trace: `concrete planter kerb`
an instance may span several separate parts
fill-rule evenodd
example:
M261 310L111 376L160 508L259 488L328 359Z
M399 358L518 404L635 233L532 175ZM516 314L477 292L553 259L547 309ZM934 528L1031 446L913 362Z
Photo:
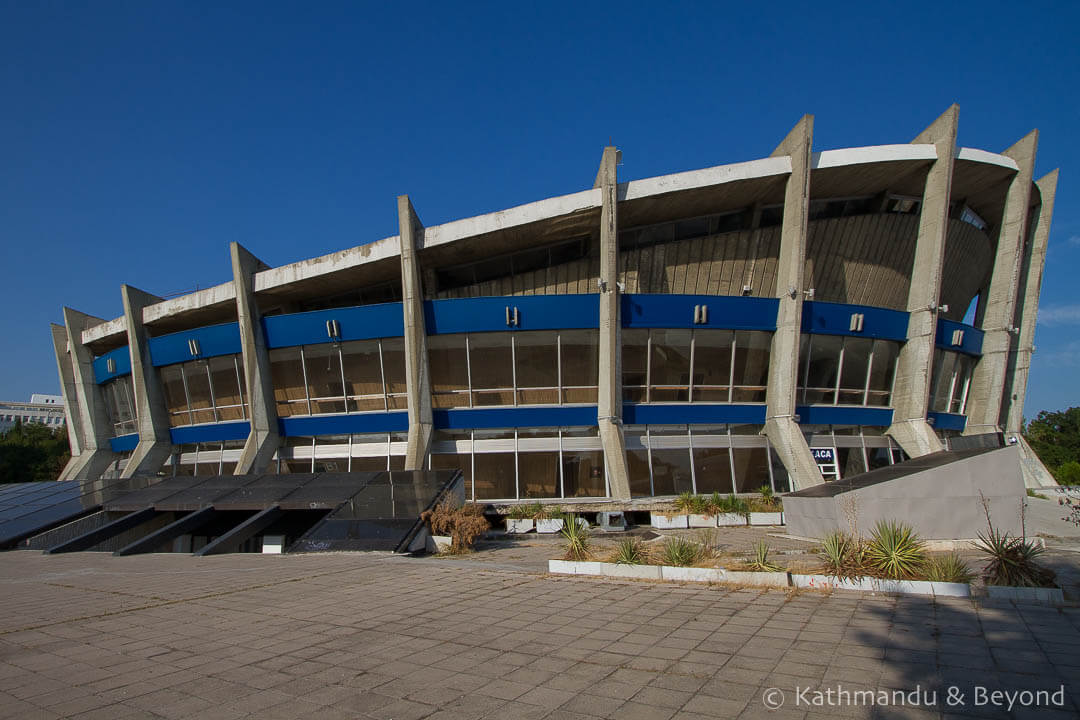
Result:
M715 515L666 513L652 512L650 516L651 525L656 529L668 530L675 529L725 527L766 526L781 526L785 524L783 512L750 512L748 517L740 513L719 513Z

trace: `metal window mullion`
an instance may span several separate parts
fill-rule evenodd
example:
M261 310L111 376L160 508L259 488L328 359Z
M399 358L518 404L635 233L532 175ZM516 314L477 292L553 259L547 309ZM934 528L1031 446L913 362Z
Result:
M515 335L511 333L511 357L512 383L513 403L514 407L518 405L518 391L516 379L516 340Z
M647 338L646 349L647 353L646 360L646 396L645 403L651 402L651 357L652 335L651 328L647 333ZM650 485L652 484L651 477L652 477L651 466L651 450L650 453Z
M189 390L186 376L185 363L181 363L179 367L181 374L181 378L184 391L186 411L189 417L189 425L194 424L193 413L191 407L190 391Z
M692 489L695 496L698 492L696 482L696 469L693 452L694 448L693 443L693 437L688 423L687 428L688 449L691 471ZM693 344L691 350L691 356L693 356ZM693 368L693 363L691 360L691 373Z
M304 351L304 346L299 346L302 374L307 410L307 415L312 415L311 399L310 394L310 387L308 381L306 370L306 354Z
M342 388L342 398L346 414L349 412L348 394L346 388L344 373L342 348L338 342L334 344L338 353L339 365L339 369Z
M838 404L838 397L841 384L841 380L843 371L846 348L846 339L843 339L838 363L837 374L834 387L834 398L832 404L834 406Z
M223 441L220 446L219 452L218 469L218 473L220 476L223 472L224 458L225 445Z
M216 399L214 391L214 387L212 379L212 374L209 367L210 360L206 359L206 372L209 390L212 413L214 418L214 422L220 422L220 419L218 415Z
M352 463L352 454L353 434L350 433L348 436L348 442L347 444L348 448L347 469L348 473L352 471L351 465Z
M868 364L866 372L862 405L866 407L868 403L870 379L873 371L874 358L876 354L876 350L879 340L873 340L871 347L871 352L868 360Z
M240 397L240 406L243 419L249 419L249 412L250 408L245 407L245 389L244 382L241 375L240 361L240 357L236 355L232 355L235 369Z
M563 392L562 369L561 335L561 332L556 332L557 364L557 388L558 404L563 405ZM561 440L560 442L560 453L561 451Z
M652 460L652 451L649 426L646 426L645 435L646 447L650 478L650 496L655 497L655 489L653 477Z
M473 390L471 378L471 354L469 338L469 334L465 333L465 340L466 363L467 375L467 385L469 408L473 408Z
M690 347L690 358L689 367L688 390L688 402L693 403L693 398L694 382L696 335L696 331L691 330Z
M728 402L733 403L734 378L736 362L736 351L737 333L733 330L731 331L731 346L729 367Z
M767 465L770 482L770 487L775 494L776 490L774 475L771 444L767 436L765 438L765 444L767 455Z
M735 494L737 486L736 477L736 470L734 460L734 455L731 440L730 424L727 431L728 437L728 451L730 474L732 486L731 487L731 493Z
M474 447L475 441L474 435L475 431L470 429L469 434L469 449L470 471L470 480L472 488L471 494L474 504L476 500L475 487L475 451Z
M950 380L949 391L946 397L946 406L943 412L951 412L952 399L955 389L957 376L958 372L957 368L958 362L957 363L958 358L954 360Z
M382 340L380 337L377 341L377 348L380 370L380 376L384 406L384 411L388 411L388 389L386 384L384 363L383 356L383 347Z
M802 400L803 404L806 404L806 396L809 385L809 367L813 352L814 336L808 334L807 353L803 369L803 387Z
M391 452L392 438L391 433L387 432L386 435L386 465L385 469L389 472L391 469Z
M515 500L519 500L521 495L520 490L518 467L519 450L518 437L518 430L514 429L514 453L515 475Z
M560 489L559 496L565 499L565 483L563 467L563 445L562 438L564 429L560 428L557 430L558 434L558 465L559 483Z

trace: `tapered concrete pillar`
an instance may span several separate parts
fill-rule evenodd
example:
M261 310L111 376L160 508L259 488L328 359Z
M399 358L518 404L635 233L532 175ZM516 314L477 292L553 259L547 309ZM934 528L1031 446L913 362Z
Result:
M786 184L776 288L779 304L776 329L771 346L767 395L767 417L764 431L788 472L795 489L821 484L824 480L795 418L796 396L801 329L801 316L805 289L804 284L806 257L811 152L813 131L813 116L805 115L770 156L775 157L787 155L791 158L792 172Z
M172 447L167 410L160 378L151 361L148 334L143 323L143 310L146 306L162 302L160 298L124 284L121 289L132 370L132 380L139 441L121 477L128 478L140 475L155 475L170 457Z
M61 325L51 324L51 331L62 395L65 407L65 420L71 457L57 480L67 480L70 473L78 463L78 459L84 450L83 431L79 409L78 398L72 365L71 355L68 351L68 340L66 328Z
M103 320L65 307L63 311L72 379L77 402L73 406L77 414L77 431L81 443L79 456L74 456L75 446L72 444L73 458L62 474L63 479L80 480L98 480L102 474L119 456L111 451L109 440L112 434L102 392L95 379L92 363L93 357L90 351L81 341L83 331L89 327L101 324Z
M911 142L915 144L935 144L937 158L927 173L921 205L920 219L907 305L909 320L906 343L900 349L892 397L894 409L892 425L887 431L911 458L944 450L944 446L926 420L935 348L937 318L950 211L950 197L955 155L959 107L954 104L931 125Z
M966 410L968 419L964 435L1000 432L1003 419L1001 415L1006 373L1015 335L1019 332L1013 324L1030 207L1030 198L1038 135L1036 129L1003 153L1017 163L1019 170L1013 178L1007 192L983 320L984 337L982 355L973 373Z
M419 242L423 235L423 228L407 194L398 197L398 208L404 325L404 337L409 426L405 465L406 470L425 470L433 429L433 421L429 365L424 314L424 298L417 249Z
M234 471L236 475L264 472L270 465L281 442L269 358L261 316L254 293L254 274L269 267L240 245L234 241L230 246L230 251L245 379L246 399L249 405L250 432Z
M1032 487L1056 485L1056 481L1022 437L1024 406L1036 328L1037 312L1059 170L1054 170L1035 183L1040 192L1041 204L1024 251L1013 325L1021 330L1016 351L1010 354L1001 414L1007 441L1015 439L1020 449L1021 463L1026 485Z
M622 155L614 146L604 148L601 163L594 187L601 189L602 197L600 244L598 419L599 431L612 498L619 500L630 500L630 486L622 419L620 296L618 282L617 166Z

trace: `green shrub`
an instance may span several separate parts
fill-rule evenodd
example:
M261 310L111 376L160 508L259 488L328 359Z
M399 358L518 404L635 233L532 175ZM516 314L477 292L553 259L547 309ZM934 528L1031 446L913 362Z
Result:
M1076 485L1080 484L1080 463L1074 460L1066 462L1059 466L1053 474L1056 480L1062 485Z
M566 559L580 561L588 558L590 546L590 532L584 520L572 513L568 513L563 516L563 526L560 532L566 542Z
M860 541L840 531L834 531L825 537L818 551L822 555L823 566L822 573L841 579L852 579L860 577L864 574L863 561L863 549Z
M644 545L638 538L625 538L618 543L615 553L612 559L616 564L647 564L647 558Z
M878 521L865 550L865 558L868 565L874 570L888 578L899 579L910 579L920 572L926 560L925 547L911 527L900 523L889 521Z
M702 557L702 550L701 546L691 541L680 538L672 537L665 541L661 554L662 564L683 567L692 565Z
M1042 494L1031 488L1027 488L1026 493L1028 497L1041 499L1046 500L1050 499L1048 497Z
M951 553L947 555L928 557L924 567L925 576L928 581L938 582L969 583L975 575L966 562L957 553Z

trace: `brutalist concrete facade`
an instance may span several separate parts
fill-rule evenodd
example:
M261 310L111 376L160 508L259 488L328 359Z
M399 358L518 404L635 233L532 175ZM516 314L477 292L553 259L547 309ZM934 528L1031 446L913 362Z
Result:
M694 492L798 489L942 450L958 434L1002 433L1006 443L1019 434L1057 171L1033 183L1037 131L999 154L957 146L958 108L954 105L910 143L815 151L812 116L803 117L767 158L632 181L619 181L620 151L606 147L592 189L426 228L408 196L398 198L399 235L273 269L236 243L231 247L232 281L166 301L124 285L122 316L106 321L65 308L65 326L54 326L53 339L69 414L73 458L63 478L150 474L462 467L475 501L616 500ZM1023 474L1029 487L1054 482L1020 440Z

